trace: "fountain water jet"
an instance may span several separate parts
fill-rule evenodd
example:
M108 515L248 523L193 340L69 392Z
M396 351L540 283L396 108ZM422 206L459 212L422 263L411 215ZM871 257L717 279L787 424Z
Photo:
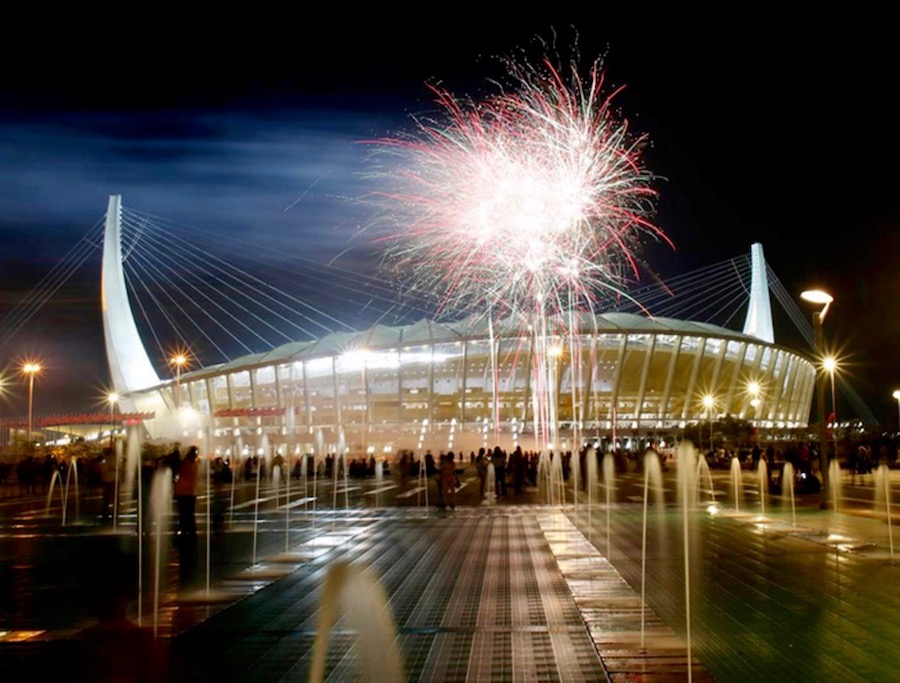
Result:
M382 488L384 480L384 476L383 472L384 466L383 460L378 459L375 465L375 483L376 487L375 496L375 503L376 509L380 508L380 489Z
M286 479L285 506L285 552L289 552L290 542L290 535L291 517L290 512L291 508L290 489L292 474L292 469L290 465L290 455L288 455L285 461L285 466L287 474Z
M66 523L66 513L69 496L70 484L74 477L75 515L76 524L80 518L79 503L80 496L79 494L78 473L77 458L71 456L67 470L64 492L64 499L62 521L64 527Z
M615 463L613 454L608 452L604 455L603 462L603 469L604 483L606 491L606 528L607 542L606 555L607 559L611 559L611 521L612 493L615 487L614 477L615 469Z
M172 471L167 467L163 467L155 473L151 487L150 506L152 524L154 581L153 624L153 630L154 638L157 637L161 573L162 567L166 560L166 555L162 541L169 531L172 500Z
M125 453L126 462L125 469L125 485L123 499L126 504L131 501L131 497L136 489L136 480L139 481L140 469L140 460L142 440L142 431L143 427L140 425L130 425L128 428Z
M54 487L58 483L60 484L59 491L61 510L61 524L65 526L65 511L66 503L60 474L58 469L54 466L49 485L45 513L49 517Z
M578 508L578 493L581 481L581 470L580 455L581 451L574 453L571 459L571 467L573 487L573 502L576 515Z
M496 502L496 473L494 464L489 460L487 467L485 494L485 499L484 504L491 506Z
M553 488L550 482L551 476L551 466L548 451L545 449L539 453L537 481L539 496L547 505L553 505Z
M646 586L647 531L648 523L648 512L649 490L651 482L656 492L656 502L658 510L664 510L664 494L662 486L662 477L660 461L656 451L648 450L644 457L644 492L643 509L642 542L641 589L641 650L645 649Z
M588 526L589 542L592 538L592 515L594 503L594 497L598 484L598 470L597 453L593 447L588 449L586 456L586 485L588 496Z
M760 499L761 513L763 517L766 513L766 500L768 493L768 484L769 480L767 463L765 459L760 459L757 466L758 489Z
M551 504L565 505L565 495L562 465L562 456L561 452L557 454L550 452L550 461L549 480L551 495Z
M742 473L739 459L736 456L731 459L731 467L730 471L731 479L731 484L733 495L735 511L740 513L740 502L743 496L742 479Z
M349 563L338 562L330 565L325 579L314 644L309 680L313 683L321 683L324 679L328 641L339 608L345 611L350 628L358 634L359 640L355 650L359 658L359 668L366 679L387 683L397 683L406 680L403 662L396 640L395 626L388 601L381 582L369 572Z
M782 470L782 474L780 479L781 491L784 496L786 492L790 502L792 526L797 527L796 516L794 482L795 475L792 463L786 462Z
M272 469L272 487L274 488L275 498L275 508L278 509L280 502L280 494L282 474L282 469L280 465L274 465Z
M701 453L697 459L697 471L695 472L696 486L696 504L700 505L700 486L704 481L708 484L712 505L716 504L716 497L714 485L710 469L706 459Z
M829 482L833 499L833 509L836 514L838 511L839 501L842 494L842 485L840 465L836 457L829 464Z
M894 554L894 547L892 529L891 500L889 471L887 465L881 463L877 469L875 475L875 505L876 513L883 505L885 510L888 529L889 547L891 560L893 560Z
M115 467L115 478L112 515L113 531L117 530L117 522L119 503L119 490L120 466L123 456L123 444L121 440L117 440L114 447Z
M690 527L689 523L694 487L693 476L696 471L696 452L692 444L688 442L682 442L679 446L677 454L677 466L678 494L680 498L683 521L684 551L684 574L686 633L686 655L688 671L688 682L692 681L691 611L690 584L691 573L690 568Z

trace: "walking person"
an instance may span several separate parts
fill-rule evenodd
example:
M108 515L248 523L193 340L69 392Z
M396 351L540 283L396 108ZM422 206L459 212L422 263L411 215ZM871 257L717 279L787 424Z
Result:
M495 469L495 494L497 498L503 497L507 497L506 468L507 459L506 454L499 446L495 446L491 460Z
M448 506L451 510L455 509L456 501L456 477L454 460L455 456L453 451L451 451L441 458L441 462L439 478L439 489L442 494L442 503L441 507L445 510Z
M116 479L117 477L116 458L112 448L104 448L102 456L101 471L102 497L102 522L105 524L110 523L115 516L115 512L114 507L116 502L115 497Z
M486 481L489 461L484 448L480 448L477 456L475 459L476 468L479 479L479 491L480 499L486 499Z
M192 446L188 451L180 466L174 488L174 493L178 511L179 535L185 536L189 538L195 538L197 534L195 513L197 492L198 468L197 458L198 452L196 447Z

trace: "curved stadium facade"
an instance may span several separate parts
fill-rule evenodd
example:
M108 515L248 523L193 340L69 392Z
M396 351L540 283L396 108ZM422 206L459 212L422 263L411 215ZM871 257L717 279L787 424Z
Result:
M295 451L312 452L317 438L335 445L341 432L351 451L389 452L401 448L453 448L466 451L494 443L495 394L501 446L517 442L533 448L532 339L517 326L495 324L493 340L497 369L496 393L492 369L491 337L486 320L447 324L424 320L410 326L377 326L360 333L333 333L315 341L289 343L263 354L240 357L226 364L183 374L178 383L169 382L139 393L161 395L168 406L181 408L181 422L189 405L211 442L208 447L222 451L235 446L237 438L254 443L264 433L272 444ZM675 432L687 424L726 414L749 420L763 427L795 427L807 424L815 379L815 366L799 354L743 333L708 324L619 313L581 317L573 346L581 361L573 364L568 335L557 340L566 351L558 358L558 413L561 447L571 443L576 421L584 437ZM704 396L712 396L712 408L704 404Z
M534 405L546 407L546 399L533 400L535 370L534 339L522 325L501 321L491 330L486 320L474 318L455 323L420 322L405 326L377 326L359 333L333 333L313 341L292 342L269 351L179 375L176 381L161 381L147 354L136 326L126 290L121 241L121 196L109 197L103 249L103 321L110 374L123 411L138 410L152 436L203 442L206 451L237 452L267 443L292 453L332 451L342 442L353 452L395 452L398 448L471 450L494 445L539 448L534 436ZM806 427L817 373L808 358L774 343L765 263L761 245L752 246L750 297L743 333L704 323L617 313L577 315L547 329L573 328L571 335L548 340L563 349L554 361L555 411L551 411L557 448L573 448L576 435L595 439L674 434L688 424L726 415L746 419L765 429Z

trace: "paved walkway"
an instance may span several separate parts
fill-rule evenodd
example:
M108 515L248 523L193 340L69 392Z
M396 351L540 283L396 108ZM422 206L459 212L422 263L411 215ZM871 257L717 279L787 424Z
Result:
M643 506L635 502L561 508L501 501L493 506L470 504L443 513L416 506L304 513L297 507L296 525L286 530L281 511L272 510L255 525L242 515L212 547L210 591L204 586L205 536L196 547L172 546L156 611L148 566L144 579L141 629L103 628L77 598L78 589L103 591L85 575L79 581L59 569L76 565L97 571L108 593L115 593L108 581L122 565L134 567L134 533L100 534L94 529L32 529L28 535L6 531L0 539L0 582L12 582L0 594L0 678L46 675L64 680L103 680L106 673L135 669L149 680L308 680L323 579L334 562L359 563L378 578L388 596L409 680L460 681L648 681L717 680L723 681L898 680L900 664L894 645L900 637L900 567L891 560L886 523L871 512L824 512L802 500L795 522L781 507L767 515L729 510L691 512L685 544L684 517L672 504L649 508L646 563L642 563L644 539ZM357 667L357 635L343 617L332 631L326 669L328 681L364 680ZM248 562L257 526L257 565ZM189 556L198 564L189 573L181 566ZM64 588L54 593L42 590L55 580ZM619 484L623 493L632 482L625 476ZM126 608L134 621L134 600ZM685 565L692 580L685 587Z

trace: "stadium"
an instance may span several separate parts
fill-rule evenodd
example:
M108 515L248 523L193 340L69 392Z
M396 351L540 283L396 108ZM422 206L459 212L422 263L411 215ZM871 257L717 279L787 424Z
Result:
M329 445L337 442L342 430L347 446L354 451L392 452L399 448L472 449L493 444L498 432L501 445L517 443L533 449L532 341L513 326L495 325L493 347L486 321L441 324L425 320L405 327L378 327L356 334L330 334L317 341L287 344L267 353L242 357L223 365L184 374L177 383L169 382L141 393L160 395L167 406L181 407L181 421L212 424L213 448L228 449L242 436L244 442L265 433L270 443L312 452L318 431ZM577 426L585 437L606 438L616 433L629 437L650 432L675 432L688 423L728 414L766 426L796 427L807 424L815 378L814 366L796 353L747 335L706 324L615 313L583 318L575 336L576 360L568 353L569 337L559 339L557 410L562 448L571 447Z
M472 318L457 322L422 321L400 326L377 325L360 332L333 332L314 340L298 341L188 372L177 371L175 379L159 379L137 331L125 287L119 222L120 198L111 197L105 229L103 265L103 308L107 353L115 389L122 397L121 410L142 416L151 437L198 441L209 451L227 455L270 446L295 454L345 448L354 453L392 453L402 448L471 451L483 446L573 448L578 441L590 440L629 447L631 439L677 435L686 425L730 415L766 429L806 427L817 375L809 358L774 343L762 246L754 244L746 321L742 332L707 323L618 312L593 315L578 312L550 322L550 329L567 331L548 340L553 358L553 440L536 439L535 337L519 323Z

